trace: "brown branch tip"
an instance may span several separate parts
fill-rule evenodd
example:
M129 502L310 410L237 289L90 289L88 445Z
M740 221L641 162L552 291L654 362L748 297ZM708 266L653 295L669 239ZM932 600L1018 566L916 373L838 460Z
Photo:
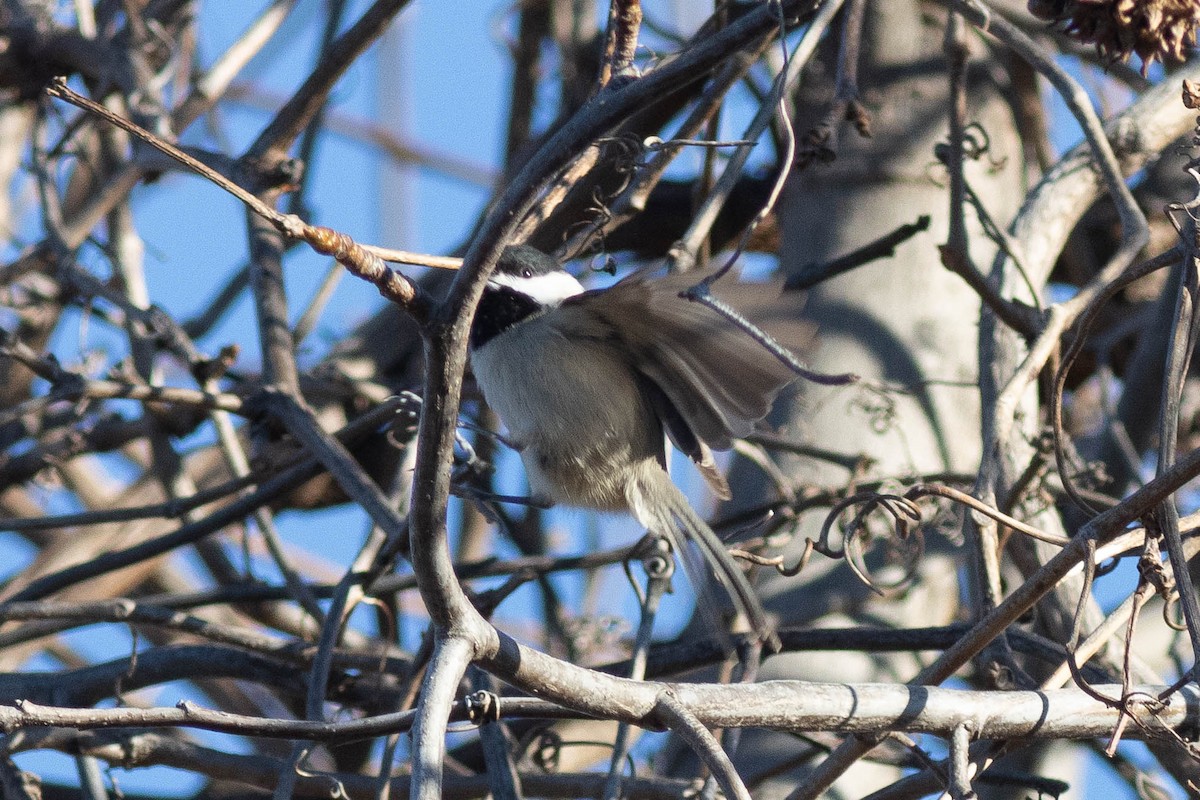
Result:
M181 150L173 144L69 88L64 77L58 76L45 88L48 95L66 101L123 129L239 199L255 213L267 220L286 237L306 242L318 253L331 256L353 274L374 284L383 297L418 315L428 307L423 294L411 280L387 266L374 249L361 246L349 236L329 228L310 225L295 215L281 213L226 177ZM424 260L431 266L452 268L447 259L428 258ZM404 254L412 256L409 261L424 263L416 254Z

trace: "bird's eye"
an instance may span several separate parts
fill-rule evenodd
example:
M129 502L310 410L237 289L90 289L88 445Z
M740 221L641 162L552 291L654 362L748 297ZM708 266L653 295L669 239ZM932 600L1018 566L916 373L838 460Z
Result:
M531 268L524 268L521 273L523 278L527 279L532 278L533 274Z

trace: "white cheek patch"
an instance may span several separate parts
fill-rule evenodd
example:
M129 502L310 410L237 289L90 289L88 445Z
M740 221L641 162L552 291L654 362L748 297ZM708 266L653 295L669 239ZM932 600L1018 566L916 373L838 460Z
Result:
M582 293L585 289L575 277L564 271L556 271L526 278L509 274L496 273L492 275L489 281L493 286L506 287L526 295L542 305L557 305L568 298Z

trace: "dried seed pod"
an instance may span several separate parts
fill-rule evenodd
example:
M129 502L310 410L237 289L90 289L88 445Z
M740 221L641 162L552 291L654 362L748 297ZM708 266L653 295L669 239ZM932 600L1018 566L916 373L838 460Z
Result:
M1135 52L1142 60L1143 73L1154 60L1174 59L1181 62L1196 43L1196 29L1200 22L1200 3L1195 0L1029 0L1028 7L1032 14L1060 25L1066 34L1081 41L1093 43L1104 57L1125 62Z

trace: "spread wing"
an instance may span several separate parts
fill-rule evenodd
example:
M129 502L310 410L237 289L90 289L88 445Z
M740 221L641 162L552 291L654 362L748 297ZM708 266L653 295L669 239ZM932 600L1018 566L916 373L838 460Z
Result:
M639 372L642 392L661 421L672 444L693 461L708 485L718 499L727 500L733 496L726 478L717 465L709 446L699 439L688 423L657 383ZM666 453L662 452L660 460L664 469L668 468Z
M670 408L657 407L676 446L699 463L712 460L708 448L729 449L733 439L750 434L755 423L766 415L780 390L796 376L745 332L710 308L679 297L679 293L695 283L696 275L673 275L651 279L639 271L606 290L585 293L564 301L563 312L575 305L606 323L609 334L620 339L630 354L635 368L658 388Z

